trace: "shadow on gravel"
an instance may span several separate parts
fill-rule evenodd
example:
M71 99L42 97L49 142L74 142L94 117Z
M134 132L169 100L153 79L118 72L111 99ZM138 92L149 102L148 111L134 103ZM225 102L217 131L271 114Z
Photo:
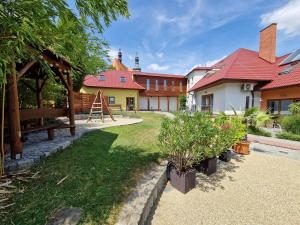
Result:
M218 188L224 189L224 186L221 185L223 179L227 178L231 181L233 182L235 181L233 177L232 178L231 173L233 173L240 167L235 164L235 162L243 162L245 159L245 157L241 155L235 154L234 154L230 162L228 162L218 161L217 168L217 172L209 176L206 175L202 173L197 173L196 178L196 188L197 188L204 192L214 191Z

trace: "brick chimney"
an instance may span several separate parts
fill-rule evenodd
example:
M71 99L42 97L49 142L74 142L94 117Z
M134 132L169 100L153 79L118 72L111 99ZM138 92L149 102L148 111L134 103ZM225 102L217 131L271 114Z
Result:
M259 53L259 57L271 63L274 63L276 59L276 38L277 24L275 23L273 23L268 26L260 31L260 40Z

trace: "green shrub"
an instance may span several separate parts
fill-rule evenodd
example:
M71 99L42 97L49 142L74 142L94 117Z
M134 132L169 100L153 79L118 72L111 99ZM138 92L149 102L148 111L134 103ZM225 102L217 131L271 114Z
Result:
M289 110L293 115L300 114L300 102L295 102L289 105Z
M174 165L176 170L182 172L187 171L196 161L201 160L202 154L199 154L200 150L199 151L200 145L198 144L199 140L197 140L199 136L198 127L195 119L186 113L177 113L174 119L165 118L162 123L160 133L158 138L162 146L162 151L168 155L170 162Z
M300 135L300 115L290 115L292 116L287 116L282 119L282 126L286 131L291 133Z
M220 114L219 116L215 118L215 124L218 128L218 136L215 148L219 149L218 150L218 155L219 155L223 152L228 150L229 149L235 144L243 139L243 138L246 134L246 125L242 123L243 119L239 117L231 117L227 116L224 114Z
M256 127L249 126L248 129L248 133L250 134L262 136L269 137L273 136L272 135L271 133L260 128L256 128Z
M287 132L283 132L276 135L276 136L281 139L285 139L289 140L298 141L300 142L300 135L295 134Z

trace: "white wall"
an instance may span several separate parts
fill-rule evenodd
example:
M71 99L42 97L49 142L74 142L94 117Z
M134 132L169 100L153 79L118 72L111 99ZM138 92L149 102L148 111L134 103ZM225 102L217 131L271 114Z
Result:
M187 85L187 91L191 88L201 79L205 76L206 72L205 70L195 70L197 71L193 71L186 76L187 80L188 78ZM187 93L187 102L186 104L189 109L191 109L193 104L194 104L192 99L192 95L188 92Z
M213 113L226 112L224 113L231 115L235 113L232 109L233 106L236 111L239 114L244 112L246 104L246 96L250 96L249 107L253 106L252 105L252 96L250 91L244 91L241 89L242 83L224 83L226 84L221 84L195 93L196 98L197 110L201 111L202 99L202 95L214 94L213 101ZM260 107L260 92L254 92L254 107Z

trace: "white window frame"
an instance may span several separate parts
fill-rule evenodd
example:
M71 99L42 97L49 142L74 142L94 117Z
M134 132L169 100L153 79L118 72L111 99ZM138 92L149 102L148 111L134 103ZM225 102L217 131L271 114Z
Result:
M150 90L150 81L149 77L146 81L146 87L147 85L146 89L149 90Z

